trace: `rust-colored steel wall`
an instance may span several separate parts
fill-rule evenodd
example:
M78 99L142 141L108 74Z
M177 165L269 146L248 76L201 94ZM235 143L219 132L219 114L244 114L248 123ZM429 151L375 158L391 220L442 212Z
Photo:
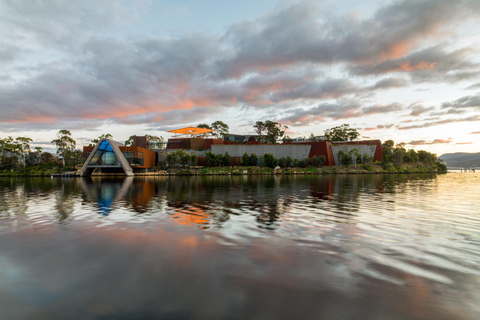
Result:
M122 152L134 152L134 157L141 158L142 154L143 154L144 165L142 166L135 166L135 168L151 168L155 166L156 164L155 162L156 152L140 147L125 146L121 146L119 147Z
M172 138L168 140L167 144L166 149L182 149L182 141L186 139L176 139Z
M203 140L205 139L199 138L191 138L190 141L190 148L195 150L204 148L203 147Z
M331 166L335 165L334 158L331 149L331 143L328 141L311 141L313 142L308 142L304 144L310 144L311 146L310 154L309 155L309 159L310 159L315 156L321 156L321 155L325 156L326 161L324 165L327 166Z
M226 141L219 139L214 139L192 138L170 138L167 143L166 149L183 149L187 150L192 149L202 149L207 150L211 149L212 144L225 144Z
M136 146L141 147L147 149L148 147L148 140L146 136L134 136L133 139L133 146Z
M210 150L212 145L215 144L224 144L224 140L216 139L204 139L203 145L203 149L208 150Z

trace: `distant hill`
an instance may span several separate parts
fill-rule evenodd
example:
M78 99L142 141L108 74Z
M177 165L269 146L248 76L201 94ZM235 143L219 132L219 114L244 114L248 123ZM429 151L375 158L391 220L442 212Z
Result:
M448 167L452 167L469 168L473 166L480 168L480 153L450 153L442 155L438 158L444 160Z

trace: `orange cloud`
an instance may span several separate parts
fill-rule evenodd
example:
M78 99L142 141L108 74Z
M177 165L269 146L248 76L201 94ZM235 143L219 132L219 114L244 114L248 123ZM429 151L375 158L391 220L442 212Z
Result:
M428 63L430 62L422 62L415 64L417 65L413 65L409 62L407 62L401 64L399 70L397 71L406 71L419 70L428 69L430 70L435 68L436 62Z

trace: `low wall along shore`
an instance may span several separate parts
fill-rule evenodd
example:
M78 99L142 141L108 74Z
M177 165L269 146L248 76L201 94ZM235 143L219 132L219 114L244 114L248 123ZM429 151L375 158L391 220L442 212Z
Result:
M359 154L363 156L365 154L369 156L370 157L374 158L374 157L376 150L376 145L346 145L348 144L336 145L332 144L331 146L333 157L334 157L335 165L339 165L341 164L338 159L338 152L341 150L346 153L348 153L355 148L359 151Z
M252 153L260 157L268 153L273 155L277 159L290 156L292 159L296 159L301 160L308 158L311 150L311 145L298 144L278 145L269 144L249 145L240 144L238 145L212 145L211 152L215 154L225 154L226 151L232 157L242 157L246 152L249 156Z

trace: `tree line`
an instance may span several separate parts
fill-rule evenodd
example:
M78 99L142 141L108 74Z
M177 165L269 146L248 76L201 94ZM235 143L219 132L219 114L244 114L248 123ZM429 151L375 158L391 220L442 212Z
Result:
M60 169L69 170L83 164L84 158L83 151L76 148L76 142L72 137L71 131L64 129L57 131L56 138L50 142L55 146L57 157L50 153L45 151L40 147L36 147L32 150L30 145L33 141L31 138L23 137L12 138L11 136L4 138L0 138L0 170L14 171L20 168L33 167L38 167L38 172L55 168ZM89 146L94 146L102 139L113 139L112 134L106 133L91 141ZM159 136L147 135L149 143L164 143L163 137ZM125 141L125 145L133 145L133 140L135 136L131 136Z

